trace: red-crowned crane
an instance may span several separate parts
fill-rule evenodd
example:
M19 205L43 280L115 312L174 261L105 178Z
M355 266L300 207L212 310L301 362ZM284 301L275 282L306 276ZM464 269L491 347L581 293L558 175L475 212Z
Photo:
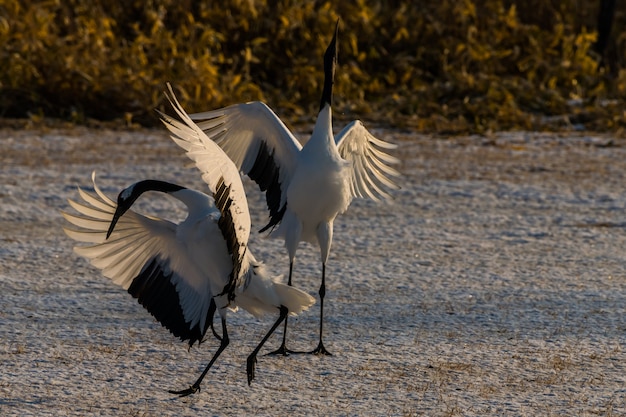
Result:
M196 342L201 342L209 327L221 344L200 376L189 388L171 393L186 396L198 391L204 377L229 342L226 322L227 312L241 307L256 316L276 312L280 316L247 359L247 376L249 385L255 376L256 356L267 339L288 315L303 312L315 302L314 298L302 291L272 280L262 263L256 260L248 247L250 220L246 198L238 170L219 147L215 145L192 150L190 156L202 161L203 178L209 185L210 195L167 182L154 180L139 181L120 192L116 203L103 193L93 180L95 195L79 189L79 195L85 202L68 201L80 215L63 213L64 217L77 228L65 227L65 232L75 240L93 244L74 248L77 253L89 259L103 274L128 291L164 326L191 346ZM130 210L136 199L148 190L166 193L184 203L188 209L187 217L178 224L160 218L145 216ZM189 141L205 134L189 119L173 96L169 99L183 122L161 115L174 141ZM215 311L221 316L222 334L218 335L212 325Z
M324 83L319 112L311 137L303 146L269 107L261 102L238 104L220 109L189 115L207 136L221 147L241 171L257 183L265 193L270 219L261 232L269 230L270 236L284 239L289 258L289 272L288 285L292 283L293 264L300 240L319 245L322 265L321 285L319 289L320 307L319 344L310 354L330 354L323 344L323 323L326 271L326 265L331 247L334 221L337 215L344 212L356 196L378 200L390 197L387 190L399 188L390 178L400 174L390 166L398 160L384 152L397 146L376 138L357 120L347 125L337 136L333 136L331 103L337 56L338 21L334 35L324 55ZM186 142L176 141L186 151L212 146L203 135ZM282 346L274 354L286 354L293 352L286 347L287 320L285 320ZM202 158L196 158L196 164L202 164Z

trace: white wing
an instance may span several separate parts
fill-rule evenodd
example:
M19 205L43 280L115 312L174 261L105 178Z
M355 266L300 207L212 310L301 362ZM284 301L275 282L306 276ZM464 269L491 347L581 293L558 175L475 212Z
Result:
M260 101L233 105L221 109L189 115L211 140L219 145L241 171L255 181L266 194L266 200L270 216L270 223L266 228L276 225L280 220L286 199L286 190L297 166L297 158L302 146L280 119L268 106Z
M62 213L66 220L78 228L64 227L65 233L74 240L93 244L88 246L78 246L74 248L76 253L85 257L107 277L130 293L168 329L182 340L189 340L190 345L201 340L212 320L213 313L210 309L212 295L207 275L198 269L185 248L176 238L177 226L169 221L153 217L144 216L130 210L121 217L108 240L106 234L117 205L100 190L95 181L95 172L92 177L96 196L79 188L78 192L83 202L68 200L70 205L81 215Z
M239 279L239 267L243 263L251 226L248 204L239 172L231 160L217 144L209 139L205 134L190 118L177 100L169 83L167 85L169 94L166 94L175 111L182 121L175 120L160 112L162 121L170 132L172 140L185 150L188 157L193 160L202 174L203 180L207 183L215 198L216 205L229 225L233 230L229 231L223 230L224 238L228 241L230 253L233 257L233 265L237 266L233 279ZM235 233L234 237L228 234ZM234 280L231 284L235 285Z
M390 197L387 189L399 189L390 177L396 177L400 174L389 165L398 163L398 159L386 153L382 149L396 149L396 145L377 139L367 130L359 120L355 120L346 126L335 138L341 157L350 162L352 166L350 189L352 196L364 198L368 197L376 201Z

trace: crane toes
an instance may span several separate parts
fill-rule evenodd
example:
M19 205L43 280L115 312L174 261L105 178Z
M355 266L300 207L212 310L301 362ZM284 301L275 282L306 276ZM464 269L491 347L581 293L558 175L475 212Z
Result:
M308 354L319 355L332 356L332 354L327 350L326 349L321 341L320 342L317 347L313 350L307 353L310 353Z
M180 397L185 397L195 393L198 391L200 391L200 387L194 384L190 387L186 389L178 391L172 390L168 390L169 393L178 395Z
M287 348L285 344L282 344L279 348L273 351L266 354L264 355L267 356L276 356L280 355L284 356L288 356L292 354L299 354L304 353L306 352L296 351Z
M250 355L247 359L247 375L248 383L250 386L252 381L255 377L255 367L257 360L256 356L255 356Z

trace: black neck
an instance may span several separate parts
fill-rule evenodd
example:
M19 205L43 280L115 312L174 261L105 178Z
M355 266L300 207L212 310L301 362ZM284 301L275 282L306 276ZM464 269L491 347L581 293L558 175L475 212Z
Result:
M118 197L118 204L123 203L128 210L141 194L150 191L156 191L166 193L175 192L185 188L175 184L158 180L144 180L136 183L121 192Z
M140 181L134 184L132 194L136 194L138 196L145 192L150 191L156 191L160 192L169 193L181 190L185 188L185 187L164 181L148 179L150 180L146 180Z
M326 105L331 105L332 97L332 90L334 81L335 71L337 63L337 46L336 42L338 31L339 20L337 20L335 32L331 41L324 55L324 83L320 107L320 112L324 107Z
M108 239L120 217L127 211L128 211L140 195L148 191L157 191L167 193L172 193L184 189L185 187L163 181L155 180L144 180L136 183L125 189L118 195L117 202L117 207L108 230L106 237Z

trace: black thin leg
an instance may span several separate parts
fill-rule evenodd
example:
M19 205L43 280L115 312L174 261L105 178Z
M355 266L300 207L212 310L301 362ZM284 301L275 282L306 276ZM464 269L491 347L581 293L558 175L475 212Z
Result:
M211 367L222 352L229 344L229 340L227 332L226 323L225 319L222 317L222 326L223 332L222 336L220 340L220 345L218 349L207 366L204 370L200 376L192 386L186 389L178 391L170 390L168 392L179 395L180 397L184 397L192 394L200 390L200 385L203 379L208 372Z
M304 352L300 352L291 350L286 347L286 342L288 322L288 317L285 317L284 322L284 328L282 344L278 349L267 354L271 356L275 355L279 355L288 356L289 354L302 353ZM289 270L288 285L292 287L292 281L293 261L291 261L289 266Z
M220 341L222 340L222 336L218 335L213 324L213 318L215 313L217 309L216 304L213 298L211 298L211 301L208 312L207 317L210 317L210 327L213 334L216 339Z
M257 360L256 357L259 351L268 339L274 332L278 327L283 320L286 320L288 313L287 307L281 306L280 309L280 315L278 319L271 328L259 344L254 350L247 358L247 372L248 384L250 385L255 376L255 365Z
M322 263L322 282L319 290L320 302L320 320L319 339L319 343L317 347L313 351L309 352L311 354L332 356L332 354L325 349L322 339L323 335L323 314L324 308L325 286L325 263Z

